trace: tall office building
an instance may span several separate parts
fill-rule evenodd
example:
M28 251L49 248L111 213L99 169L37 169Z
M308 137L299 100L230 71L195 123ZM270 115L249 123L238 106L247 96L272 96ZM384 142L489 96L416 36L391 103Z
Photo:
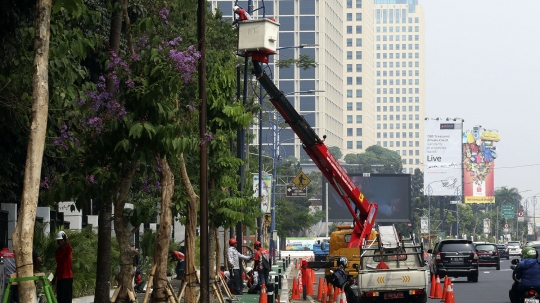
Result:
M273 0L261 1L253 0L254 18L273 17L280 23L278 42L278 53L271 57L270 65L273 72L272 76L279 89L284 92L297 111L302 114L320 137L326 136L326 145L331 146L343 147L344 128L342 119L344 110L343 67L344 60L343 15L344 7L342 2L338 0L293 0L287 1ZM310 159L301 147L301 142L290 129L284 129L279 132L278 142L280 146L279 155L284 158L293 156L302 161ZM316 67L304 69L293 66L286 68L277 68L272 62L292 58L298 59L301 55L307 55L317 63ZM274 132L271 123L263 120L263 133L261 138L264 150L270 154ZM235 1L225 0L209 0L213 8L219 7L225 16L232 18L232 7ZM258 125L255 125L251 132L255 136L253 144L258 144ZM247 1L239 1L238 5L247 9L248 5Z
M416 167L422 169L423 153L423 121L425 117L425 43L424 16L422 7L418 4L418 0L374 0L374 30L375 42L374 55L375 68L375 142L379 145L399 153L402 158L405 173L412 173Z
M343 101L345 109L343 118L345 130L343 139L344 143L343 155L364 153L367 147L376 144L375 136L376 132L375 126L376 122L375 104L374 55L374 12L372 0L346 0L344 32L345 40L344 68L343 72L345 92Z

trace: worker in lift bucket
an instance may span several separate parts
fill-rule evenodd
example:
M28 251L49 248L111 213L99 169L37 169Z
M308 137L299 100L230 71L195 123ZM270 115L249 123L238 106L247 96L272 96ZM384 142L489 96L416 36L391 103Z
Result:
M239 19L237 19L232 23L235 24L239 21L251 20L253 19L247 11L239 6L235 6L234 5L233 10L239 17Z

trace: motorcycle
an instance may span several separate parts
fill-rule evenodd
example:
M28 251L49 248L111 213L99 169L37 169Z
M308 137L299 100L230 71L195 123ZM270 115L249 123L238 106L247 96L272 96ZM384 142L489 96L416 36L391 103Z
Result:
M348 277L346 273L342 268L339 268L335 271L331 271L332 275L327 281L334 286L342 289L345 293L348 303L359 303L360 298L359 297L359 291L355 281L352 277Z
M509 290L509 297L511 303L540 303L540 293L535 288L531 288L523 290L518 290L518 284L520 281L516 277L515 270L520 261L519 259L513 259L511 262L512 265L509 267L513 270L512 275L514 282L512 286L511 290Z

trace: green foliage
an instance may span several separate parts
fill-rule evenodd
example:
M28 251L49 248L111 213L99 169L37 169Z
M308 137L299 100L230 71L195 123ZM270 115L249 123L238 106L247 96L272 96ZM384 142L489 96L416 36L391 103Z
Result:
M336 146L332 146L328 147L329 150L336 159L341 159L343 155L340 148Z
M97 235L90 226L82 229L80 232L66 231L68 239L73 249L73 264L72 262L74 276L73 283L73 291L74 297L79 297L91 295L95 293L96 268L98 268L97 259ZM57 231L51 231L49 235L43 234L43 225L36 223L33 245L34 249L43 260L43 264L39 271L47 274L54 273L56 269L55 252L58 246L55 236ZM120 255L117 242L114 240L111 248L111 262L112 270L110 280L112 284L114 277L118 272Z
M301 54L298 59L292 58L283 59L281 60L277 60L275 64L278 68L288 68L293 65L304 70L317 67L318 63L317 63L307 55L305 54Z
M400 155L395 152L377 145L374 145L367 148L365 152L360 154L347 154L344 159L348 164L358 164L358 167L349 167L349 173L375 173L398 174L402 172L402 161Z

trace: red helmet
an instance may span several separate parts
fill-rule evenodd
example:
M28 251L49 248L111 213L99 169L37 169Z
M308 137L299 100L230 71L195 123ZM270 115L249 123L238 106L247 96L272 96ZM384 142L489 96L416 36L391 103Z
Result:
M256 248L256 249L260 247L261 247L261 242L260 241L256 241L254 244L254 248Z
M230 238L229 243L229 245L233 245L237 244L237 242L235 238Z

